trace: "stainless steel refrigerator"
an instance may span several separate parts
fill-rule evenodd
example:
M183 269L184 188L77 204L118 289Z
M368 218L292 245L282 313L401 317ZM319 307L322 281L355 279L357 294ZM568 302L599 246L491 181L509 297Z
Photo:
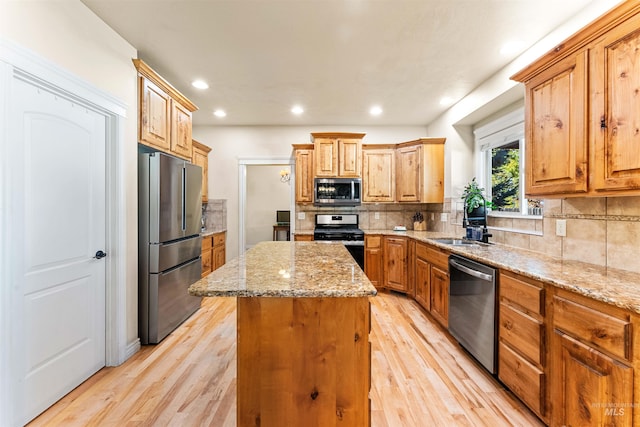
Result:
M139 153L139 333L142 344L157 344L200 307L201 298L188 295L188 287L201 278L201 194L202 168L186 161L161 153Z

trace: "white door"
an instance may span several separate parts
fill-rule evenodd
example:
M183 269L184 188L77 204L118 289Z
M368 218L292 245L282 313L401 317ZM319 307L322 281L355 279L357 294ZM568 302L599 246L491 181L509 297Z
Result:
M105 365L105 260L94 258L98 250L105 250L105 157L106 123L105 116L41 87L16 79L12 84L10 138L15 159L13 175L17 209L22 215L15 215L14 226L22 229L21 240L17 243L15 258L20 265L17 276L21 322L16 322L20 344L13 349L22 365L17 380L16 389L21 391L18 417L25 424Z

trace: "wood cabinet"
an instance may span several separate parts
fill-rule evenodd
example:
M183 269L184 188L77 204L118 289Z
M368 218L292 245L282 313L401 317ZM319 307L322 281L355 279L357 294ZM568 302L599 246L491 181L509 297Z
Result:
M383 287L383 254L382 235L373 235L365 234L364 268L365 274L371 282L377 289Z
M314 176L319 177L360 177L362 165L362 139L365 134L361 133L311 133L314 147Z
M189 160L192 158L192 113L198 109L195 105L165 80L143 61L139 59L132 59L138 73L139 104L138 113L138 142L149 147Z
M414 268L415 298L418 303L426 310L444 327L448 327L448 311L449 289L448 260L449 252L422 242L415 242Z
M395 171L395 145L371 145L367 144L362 146L363 167L362 168L362 202L395 202L395 182L396 178Z
M397 202L440 203L444 202L444 138L421 138L421 139L398 144L396 151L396 198Z
M430 291L431 305L430 310L431 314L443 327L448 328L448 315L449 293L449 279L448 270L431 264L430 273Z
M548 347L545 338L545 293L543 284L501 269L499 280L499 317L498 376L504 384L543 420L547 419L547 399L546 376Z
M207 204L208 200L208 155L211 150L211 148L193 139L192 144L192 163L201 167L202 169L202 202Z
M637 101L637 91L640 86L640 23L640 14L636 14L598 39L591 45L589 54L590 61L591 93L596 95L592 97L591 112L593 151L592 171L594 180L593 185L595 191L619 191L640 189L640 106Z
M295 199L296 203L312 203L314 195L314 148L313 144L293 144L295 160Z
M634 380L632 360L633 337L632 332L632 320L630 314L624 310L555 288L553 300L553 325L551 359L551 390L550 399L552 411L552 425L567 425L602 426L606 425L631 426L639 417L634 407Z
M313 234L294 234L294 241L313 241L314 239L314 238Z
M219 232L202 238L202 251L201 255L202 261L202 277L204 277L213 271L214 271L226 263L226 232Z
M410 291L408 283L408 246L406 237L402 237L384 236L383 241L383 273L384 287L390 289L406 293Z
M640 7L637 2L622 2L615 8L584 28L512 78L525 83L526 195L531 196L560 197L571 196L638 195L640 191L640 137L637 124L640 120L640 108L633 95L640 85Z

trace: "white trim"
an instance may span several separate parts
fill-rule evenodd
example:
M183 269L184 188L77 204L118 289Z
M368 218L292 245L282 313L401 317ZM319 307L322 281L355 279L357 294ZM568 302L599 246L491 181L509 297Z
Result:
M15 348L23 337L15 336L15 319L20 318L20 305L18 301L18 290L12 285L16 270L9 258L11 241L16 238L15 232L9 229L11 222L9 205L12 195L8 164L11 156L7 155L9 147L7 124L12 80L17 77L48 89L104 115L107 123L106 176L107 193L106 202L107 242L106 251L109 255L106 260L106 320L105 356L107 366L120 364L129 357L136 348L136 342L126 346L126 268L125 185L122 167L125 163L123 159L125 104L112 96L34 53L0 37L0 118L0 283L4 284L0 290L0 342L9 343L8 348ZM26 396L14 389L20 369L12 369L20 361L12 360L14 352L1 351L0 356L0 425L14 425L21 414L22 403Z
M246 242L245 229L246 207L246 180L247 166L252 165L282 165L287 164L292 169L294 165L294 159L291 157L261 157L257 158L238 158L239 182L238 181L239 196L239 207L238 242L239 256L245 252ZM294 197L290 197L290 209L295 215L295 204L293 203ZM291 183L290 191L294 193L295 185L295 181Z

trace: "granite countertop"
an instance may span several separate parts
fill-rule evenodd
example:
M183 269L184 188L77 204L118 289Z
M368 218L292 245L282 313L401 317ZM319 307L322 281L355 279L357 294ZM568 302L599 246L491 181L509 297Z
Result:
M200 233L201 237L208 237L214 234L216 234L222 232L226 232L226 229L206 229L205 231Z
M513 247L501 244L454 246L437 242L432 239L451 238L451 235L436 232L416 231L397 232L389 230L364 230L368 234L402 235L439 247L482 263L513 272L601 301L640 314L640 274L618 269L614 269L578 261L564 260L541 253Z
M343 245L332 242L314 242L271 241L259 243L242 255L228 262L202 279L190 286L189 293L196 296L276 297L365 297L377 295L377 291Z

